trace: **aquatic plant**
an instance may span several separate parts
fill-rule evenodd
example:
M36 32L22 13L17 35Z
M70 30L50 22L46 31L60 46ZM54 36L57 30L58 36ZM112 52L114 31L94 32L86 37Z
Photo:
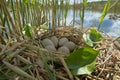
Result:
M64 15L65 21L64 25L65 24L66 26L66 20L68 11L70 6L69 5L70 1L68 0L66 0L65 7Z
M99 30L102 23L109 10L118 2L118 0L116 1L111 5L110 2L112 0L108 0L104 7L102 14L99 20L99 24L98 29Z
M82 10L80 10L80 18L82 22L81 21L81 26L83 30L84 24L84 20L85 8L87 4L87 0L83 0L82 6Z

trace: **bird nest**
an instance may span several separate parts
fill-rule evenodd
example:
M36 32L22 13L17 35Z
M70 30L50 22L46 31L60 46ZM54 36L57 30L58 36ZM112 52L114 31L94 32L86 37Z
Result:
M88 32L88 29L82 30L82 31L78 29L71 27L61 27L51 31L45 32L45 33L40 35L34 39L26 39L19 42L15 42L11 41L6 45L4 45L0 44L0 76L1 74L0 79L3 80L10 80L14 79L23 80L31 80L29 79L38 80L50 80L49 71L53 73L54 76L55 74L56 80L76 80L76 76L78 78L78 80L120 80L120 48L116 47L112 38L108 37L104 37L104 39L93 48L101 51L100 52L97 58L97 62L93 72L92 71L91 75L85 75L77 76L72 75L65 61L65 59L69 54L64 53L56 51L50 51L46 49L44 49L41 43L41 40L45 38L47 38L54 35L55 36L59 37L57 38L65 37L74 42L78 47L82 47L86 46L83 41L82 36L82 35L84 32Z

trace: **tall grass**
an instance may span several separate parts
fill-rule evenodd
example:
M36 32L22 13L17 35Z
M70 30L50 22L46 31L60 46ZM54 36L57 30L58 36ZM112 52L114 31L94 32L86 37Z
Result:
M110 0L108 0L108 1L105 5L104 9L102 13L102 16L100 17L98 29L99 30L104 18L105 18L106 14L107 14L110 7Z
M3 33L3 34L8 33L10 35L12 34L20 36L22 32L23 27L28 23L29 23L33 26L38 26L44 23L45 21L45 16L47 16L47 13L45 11L45 7L50 4L50 2L49 4L50 0L43 0L39 1L41 0L30 0L32 1L26 0L1 0L0 3L0 8L1 6L0 11L1 15L0 16L0 20L2 24L2 26L3 26L5 27L0 29L6 33ZM48 2L47 4L46 1ZM3 37L2 35L0 36ZM42 3L40 2L42 1ZM46 4L45 6L45 2Z
M9 11L5 2L5 0L1 0L0 4L4 13L4 16L7 16L6 20L10 21L11 24L13 29L13 33L19 34L18 29L17 29L13 20L11 16ZM10 31L10 30L9 29L9 31Z
M69 5L70 1L68 0L66 0L65 7L64 15L65 21L64 25L66 25L66 20L68 11L70 6Z
M2 34L1 35L1 39L5 37L8 39L11 37L11 38L16 35L17 36L23 36L22 31L24 26L29 23L32 26L38 27L43 24L45 24L49 26L51 25L53 30L54 28L55 30L56 26L66 26L66 20L69 8L70 8L71 4L70 5L70 0L29 0L1 0L0 3L0 22L3 24L1 25L5 28L0 28ZM84 26L84 17L85 11L87 4L87 0L82 0L82 3L81 2L79 6L81 8L80 13L80 18L82 22L81 23L82 29ZM105 13L101 16L99 28L106 14L110 8L108 9L109 4L107 3L103 12ZM75 9L79 7L75 3L79 0L74 0L74 8L73 19L75 19ZM4 40L3 44L5 42ZM49 12L52 11L51 13ZM82 4L82 6L80 5ZM113 5L115 5L114 3ZM73 24L74 26L74 23Z
M84 20L85 8L87 4L87 0L83 0L82 6L82 10L80 12L80 18L82 22L81 21L81 26L83 30L84 24Z
M115 1L111 6L110 1L112 0L108 0L108 1L105 5L101 16L99 20L99 23L98 30L100 30L100 27L104 19L108 12L118 1L119 0Z

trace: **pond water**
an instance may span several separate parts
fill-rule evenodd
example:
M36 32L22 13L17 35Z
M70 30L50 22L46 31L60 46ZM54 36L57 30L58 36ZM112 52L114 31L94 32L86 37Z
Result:
M120 36L120 20L113 20L109 19L109 15L112 13L108 13L105 18L100 28L100 29L106 33L110 36L115 37L115 38ZM98 27L99 22L99 18L101 17L102 12L93 11L87 10L85 11L84 26L85 27ZM68 13L66 21L68 22L66 22L68 26L69 24L70 26L70 24L73 19L73 10L69 10ZM79 13L76 13L75 20L77 24L76 27L78 27L78 28L82 26L79 25L77 25L81 23L81 21L79 17Z

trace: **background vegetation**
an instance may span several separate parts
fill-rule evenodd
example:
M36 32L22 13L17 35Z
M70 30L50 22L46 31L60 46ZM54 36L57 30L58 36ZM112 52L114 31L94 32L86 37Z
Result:
M28 23L34 29L32 29L35 35L35 32L36 34L38 30L43 27L43 25L47 26L50 30L51 28L55 29L55 27L60 26L66 26L66 22L67 14L69 9L73 9L73 26L74 24L74 23L76 11L83 14L80 15L84 16L83 12L84 13L83 3L79 3L78 0L74 0L74 3L72 4L71 5L69 0L1 0L0 3L0 26L1 24L0 31L0 39L1 43L5 44L7 39L13 38L17 38L17 40L19 40L18 37L19 36L23 37L23 27L27 25ZM95 2L87 3L87 4L85 9L102 11L104 7L105 3L108 3L105 1L98 1L100 2ZM111 8L110 11L114 13L119 13L120 1L118 1L116 5ZM114 0L109 3L112 5ZM84 18L81 17L81 18L84 23ZM83 10L81 10L82 8Z
M61 16L63 21L63 19L65 19L66 18L69 7L69 0L63 1L65 0L1 0L0 3L0 26L1 24L0 30L1 34L0 35L1 41L4 45L5 44L5 40L3 39L15 38L19 36L23 36L22 32L23 28L26 24L30 24L34 29L32 30L36 31L38 27L39 28L44 24L49 27L55 28L55 26L60 26L60 22L61 18L60 20ZM62 21L62 26L63 25L66 24L66 20L65 22ZM63 6L63 2L65 3ZM67 8L64 8L65 7Z

